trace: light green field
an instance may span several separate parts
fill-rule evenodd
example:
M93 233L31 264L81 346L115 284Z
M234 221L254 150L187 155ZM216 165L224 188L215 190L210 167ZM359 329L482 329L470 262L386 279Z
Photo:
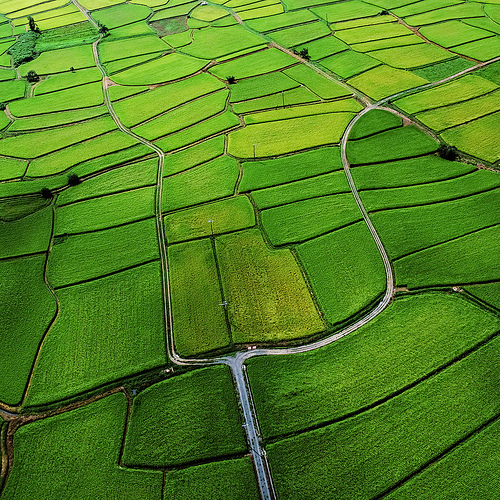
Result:
M443 132L442 135L443 139L449 143L454 145L459 149L467 153L490 162L498 162L500 155L500 143L499 139L500 123L500 112L492 114L471 122Z
M460 0L422 0L397 8L391 10L399 17L407 17L409 16L423 13L441 8L459 4L462 3Z
M139 394L134 400L124 446L123 460L125 464L132 466L175 466L239 454L245 452L247 447L243 433L241 418L229 368L223 364L189 372L154 385Z
M125 54L128 57L156 53L160 53L168 50L168 46L163 41L157 37L152 35L137 37L127 39L113 40L107 41L105 39L99 43L98 48L100 59L103 62L107 62L124 57Z
M159 261L144 265L93 281L58 290L57 294L60 304L60 313L45 339L35 367L31 384L24 404L28 406L57 401L132 374L164 365L166 361L164 334L163 307Z
M343 78L349 78L381 64L377 59L374 59L368 55L348 50L320 60L321 65L325 67Z
M127 402L124 394L115 394L77 409L32 423L19 429L14 437L15 462L2 496L6 498L24 500L55 495L60 498L69 498L80 500L90 497L111 498L117 495L134 500L160 500L162 496L162 471L126 470L118 465L119 452L124 431Z
M0 401L13 406L20 404L31 370L39 344L45 332L56 313L56 302L43 280L44 267L46 255L40 255L0 261L0 271L2 278L0 285L0 299L4 305L0 319L0 366L3 371L3 375L0 382Z
M393 128L401 127L402 123L402 118L394 113L379 109L374 109L366 113L357 120L350 132L349 136L349 140L359 139L371 135Z
M357 0L347 2L342 2L335 5L331 5L323 7L317 7L311 8L312 12L324 19L328 18L329 23L344 21L371 16L375 16L380 13L380 8L370 4ZM312 3L312 0L287 0L286 4L289 9L313 5L316 5L329 2L323 1Z
M401 47L405 46L408 50L408 46L412 45L425 43L423 39L414 34L405 35L391 38L371 41L359 43L351 44L351 49L362 52L368 52L395 47Z
M422 27L420 33L428 39L444 47L449 48L461 44L493 36L493 33L471 26L469 26L457 20L452 20L444 22Z
M260 32L265 32L277 29L317 20L316 16L307 10L298 10L300 11L287 12L271 16L267 16L259 19L249 20L246 24L253 29Z
M301 117L275 122L258 123L233 132L229 134L228 153L240 158L250 158L254 157L253 145L255 144L255 157L267 157L329 144L338 144L344 131L354 114L346 112L344 113L330 113L319 115ZM304 134L303 130L309 130L314 133Z
M262 225L272 244L276 246L304 241L337 229L361 219L361 214L353 197L347 188L348 193L316 197L265 210L261 212Z
M173 81L196 73L209 63L208 61L195 58L177 53L173 53L154 60L113 75L113 80L117 83L124 85L147 85L158 84Z
M275 48L272 48L254 53L217 65L210 69L211 73L222 79L226 79L229 76L233 76L237 79L260 75L285 68L296 63L296 59L282 52Z
M332 324L340 323L369 305L385 290L385 274L380 256L373 240L364 222L360 222L347 227L319 237L298 246L297 251L298 256L304 267L315 297L326 320Z
M190 17L203 21L210 22L224 17L228 15L228 12L224 9L218 6L214 5L201 5L195 9L191 12Z
M297 50L301 50L307 48L310 58L314 61L343 51L349 48L344 42L333 36L326 36L326 37L303 44L296 47Z
M227 325L224 310L222 304L222 298L212 244L209 238L168 246L169 275L171 290L174 340L176 352L181 356L194 356L209 351L226 347L231 343L231 335Z
M168 211L201 203L232 195L238 178L238 167L235 160L227 156L222 156L209 162L182 173L166 178L163 183L163 187L162 206L164 211Z
M161 57L162 53L158 52L156 53L148 54L122 58L115 60L107 62L104 65L107 74L111 75L112 78L115 74L145 63L149 62Z
M255 215L252 204L246 196L238 196L224 200L202 205L192 208L175 212L165 216L165 229L167 240L170 244L182 241L203 237L210 236L213 229L213 234L219 234L247 228L255 225ZM213 220L212 225L207 221Z
M26 171L27 163L24 161L13 159L0 157L0 180L5 180L17 178L21 177L24 173Z
M401 24L393 22L394 23L385 23L366 26L355 27L350 29L345 29L338 31L336 31L335 36L348 44L358 43L382 39L407 35L411 33L408 28L407 28Z
M110 29L129 24L146 19L151 13L151 9L144 5L126 4L113 6L95 12L91 15L95 20L101 23Z
M485 79L475 75L466 75L458 79L418 93L396 100L395 103L398 107L411 114L413 114L430 109L468 100L488 93L498 89L497 85Z
M142 122L173 108L179 106L204 95L224 88L224 85L216 79L203 73L183 81L165 85L114 104L113 106L115 111L124 125L130 127ZM117 88L121 87L112 87L112 89Z
M9 107L12 114L17 117L22 117L45 113L79 109L87 107L102 105L104 101L103 96L102 85L100 82L96 82L62 90L11 103Z
M258 228L217 237L216 246L227 309L234 343L265 342L273 342L303 337L322 331L324 326L317 312L299 267L290 250L271 250L266 246Z
M110 229L76 235L64 236L55 239L53 248L50 253L47 274L48 280L54 288L92 279L147 262L158 258L158 243L156 237L156 227L153 218L142 221Z
M269 36L280 45L284 47L291 47L306 43L323 37L329 35L331 32L327 25L322 22L315 22L291 27L270 33Z
M6 81L0 82L0 94L2 97L2 102L6 102L10 101L24 97L26 88L26 82L19 80L12 81ZM11 103L9 107L13 106L15 103Z
M427 12L420 14L405 17L405 22L412 26L422 26L455 19L461 20L466 18L483 17L484 13L479 3L462 3L435 10L431 9Z
M149 140L154 140L185 129L193 125L223 112L229 95L229 90L226 89L200 98L189 102L144 124L138 126L133 129L135 133Z
M436 82L456 74L475 65L474 62L458 57L456 58L421 68L415 69L414 68L413 73L426 79L433 82ZM488 71L491 67L487 66L484 70ZM477 70L476 74L480 76L481 72ZM481 76L488 78L485 74Z
M334 194L351 192L346 177L344 171L337 171L293 182L256 191L252 191L252 197L260 210L318 196L322 196Z
M347 82L351 85L374 99L381 99L399 93L399 92L426 84L428 81L411 73L398 69L383 65L372 69L358 76L352 78Z
M111 86L108 90L109 96L111 101L118 101L126 98L143 92L149 90L149 86L128 86L117 85ZM114 109L117 103L113 102Z
M280 72L275 72L243 80L235 84L230 86L231 93L230 102L232 103L256 98L292 89L298 87L298 83Z
M243 175L239 187L239 192L246 192L290 182L314 176L343 168L340 153L339 147L326 147L275 159L243 162Z
M436 46L428 44L416 44L409 47L406 46L389 48L370 52L371 56L390 66L403 69L423 66L453 58L454 55Z

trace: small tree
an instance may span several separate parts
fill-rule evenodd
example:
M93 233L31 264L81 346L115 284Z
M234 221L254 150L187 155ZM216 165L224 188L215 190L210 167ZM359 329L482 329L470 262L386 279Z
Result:
M451 146L447 144L441 144L438 149L438 153L440 157L447 160L452 161L456 160L458 156L458 151L456 147L455 146Z
M299 53L300 57L301 57L306 60L310 60L310 56L307 48L303 48Z
M379 15L388 15L391 13L387 10L384 10L380 11Z
M0 102L0 111L4 111L6 109L7 105L8 104L4 102Z
M29 27L31 31L38 33L40 33L40 29L39 28L36 24L33 18L34 17L28 16Z
M73 173L68 176L68 184L71 186L75 186L81 183L81 179L79 177L76 173Z
M235 84L236 82L236 78L233 76L227 76L226 79L228 84Z
M75 73L76 71L74 67L72 66L70 69L71 72Z
M52 192L49 188L45 187L41 189L41 194L43 198L48 200L52 198L53 197L53 193Z
M39 75L33 70L30 70L27 75L27 78L28 82L33 83L35 83L39 81L40 79Z
M107 36L109 34L109 30L104 24L100 23L98 23L98 29L99 33L103 35L103 37Z

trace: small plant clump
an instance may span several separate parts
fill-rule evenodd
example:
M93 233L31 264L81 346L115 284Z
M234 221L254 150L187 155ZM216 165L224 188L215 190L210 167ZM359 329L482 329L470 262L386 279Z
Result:
M297 55L306 60L310 60L310 56L307 48L304 48L299 51L295 49L293 49L293 53L296 55Z
M380 11L379 15L390 15L390 12L387 10L384 10Z
M4 102L0 102L0 111L4 111L6 109L7 105L8 104Z
M45 187L41 189L41 194L43 198L48 200L52 198L53 197L53 193L52 192L49 188Z
M33 18L34 17L28 16L28 20L30 29L31 31L40 34L41 32L39 28L36 24Z
M438 149L438 153L441 158L451 161L455 161L457 159L458 155L458 151L456 147L455 146L451 146L447 144L441 144Z
M35 83L39 81L40 79L39 75L33 70L30 70L27 75L27 79L29 83Z
M236 82L236 78L233 76L228 76L226 79L228 84L235 84Z
M99 33L103 35L103 37L106 37L109 33L109 28L107 28L104 24L98 23L98 29Z
M77 174L73 173L68 176L68 184L71 186L75 186L81 183L81 179L80 178Z
M12 56L14 67L17 67L22 64L30 61L37 57L40 54L35 50L35 46L38 39L41 36L39 32L33 31L28 31L18 35L17 42L8 49L7 53Z

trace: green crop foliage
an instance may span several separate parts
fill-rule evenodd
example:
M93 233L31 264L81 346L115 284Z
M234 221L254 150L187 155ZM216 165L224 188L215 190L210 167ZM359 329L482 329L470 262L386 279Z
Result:
M178 53L172 53L159 58L113 75L113 80L117 83L124 85L149 85L162 83L176 80L196 73L210 62Z
M76 235L62 236L55 241L49 257L48 274L48 280L55 287L92 279L147 262L158 258L158 244L156 238L156 229L154 219L148 219L143 221L105 230Z
M490 190L500 186L500 178L495 173L483 170L477 170L467 175L455 178L413 186L375 190L369 190L361 193L361 198L367 210L374 211L400 207L428 204L462 197L466 197L480 192Z
M500 155L500 143L499 139L500 121L500 112L496 112L452 129L444 131L441 135L443 139L449 143L454 145L459 149L469 154L490 162L498 162Z
M318 20L318 22L309 23L302 25L294 26L279 30L275 32L269 33L269 36L280 45L286 47L291 47L318 39L331 34L330 30L326 24Z
M149 90L149 86L125 86L120 85L116 86L113 86L108 89L109 96L111 101L117 101L145 91ZM113 106L116 112L116 103L113 103Z
M400 17L406 17L427 12L441 8L459 4L461 3L460 0L423 0L417 3L414 3L393 9L392 9L395 14Z
M271 16L267 16L259 19L249 20L246 24L253 29L260 32L264 32L308 22L317 20L317 17L306 9L293 12L287 12Z
M351 50L347 50L323 59L320 61L322 66L323 66L345 79L382 64L379 60L375 59L369 55Z
M340 153L339 147L325 147L281 158L274 159L243 162L243 175L239 187L239 192L246 192L271 186L274 186L314 176L343 168Z
M410 125L392 130L385 131L363 139L348 142L347 147L347 155L350 163L354 165L359 164L384 162L384 161L400 159L413 156L423 155L437 150L438 144L436 141L414 125Z
M25 161L18 160L10 158L5 158L1 157L0 160L0 181L18 178L22 176L26 170L27 164Z
M110 194L114 192L131 189L135 189L155 184L157 176L158 164L157 158L151 159L129 164L103 173L98 176L88 179L76 186L72 186L59 194L57 201L58 207L77 201L89 198Z
M342 97L350 96L352 92L333 81L324 77L305 65L298 65L283 72L288 76L304 85L323 99L332 99Z
M350 79L348 83L362 92L375 99L381 99L418 86L428 83L428 80L415 75L409 72L383 65L367 71Z
M172 176L165 179L163 183L163 187L165 195L162 200L164 212L209 201L228 196L233 194L235 184L238 178L238 168L235 160L227 156L222 156L207 163L202 164L195 168Z
M380 315L365 326L334 343L314 351L293 355L251 358L248 362L248 372L262 432L266 439L273 439L342 418L400 390L436 369L449 363L466 351L496 332L500 324L500 320L479 307L457 295L429 293L398 298Z
M98 230L154 216L155 185L114 194L107 195L71 204L57 209L56 214L54 234L59 235Z
M370 52L371 56L392 67L404 69L422 66L446 60L452 59L454 55L439 47L429 44L415 44L410 47L405 46L401 47L394 47Z
M478 97L498 89L497 85L487 80L476 75L466 75L458 79L418 93L396 100L395 103L398 107L411 114L418 113L426 110L448 105Z
M265 0L261 3L257 3L265 6L258 8L250 8L243 11L239 10L239 15L242 20L249 20L264 17L270 15L275 15L284 12L284 8L280 2L276 2L276 0L269 0L269 2L265 2Z
M285 91L299 86L299 84L282 73L280 72L276 72L245 79L230 87L231 93L230 102L237 102L269 95L275 93Z
M129 57L147 54L167 52L168 46L162 40L152 34L144 36L118 40L106 39L99 43L98 47L100 58L103 62L107 62L118 59L125 57L123 56Z
M282 69L297 63L296 59L289 55L282 52L275 48L272 48L257 52L217 65L210 69L211 73L223 79L230 75L234 75L237 80L243 78L260 75Z
M469 61L462 58L456 58L447 61L441 62L418 69L413 70L412 72L421 77L431 81L439 81L466 69L474 65L473 61ZM477 75L481 74L478 70Z
M92 14L93 18L110 29L144 20L151 14L151 9L144 5L126 4L122 4L99 10Z
M24 97L26 88L26 82L19 80L12 80L10 81L4 81L0 82L0 93L2 102L6 102L10 101ZM15 104L13 103L9 104L9 108Z
M212 117L223 112L226 106L226 102L229 94L229 90L224 90L200 98L189 102L175 109L133 129L133 131L149 140L157 139L182 130L202 121Z
M346 194L340 194L318 197L304 200L265 210L261 212L262 225L272 244L277 246L285 244L301 242L337 229L361 219L361 214L351 193Z
M26 62L30 61L38 55L36 51L35 46L39 34L32 31L27 31L27 32L19 34L16 43L8 49L7 53L12 56L12 61L15 68Z
M328 23L338 22L371 16L377 16L380 12L380 8L370 4L357 0L351 0L353 1L340 3L337 5L330 5L322 7L315 7L311 9L315 14L326 20L328 18ZM312 4L312 0L287 0L286 3L289 9L298 4L302 6L318 5L319 3ZM322 1L320 3L329 3Z
M51 28L45 27L40 36L37 40L35 48L39 52L70 47L78 45L86 45L92 43L98 39L98 32L94 25L88 22L79 22L75 24L68 24L59 26L55 26ZM70 21L73 16L68 16L63 19L66 22Z
M100 498L111 498L117 495L136 500L160 500L162 487L162 471L137 471L125 470L118 465L118 460L125 423L127 404L124 394L115 394L77 409L31 423L19 429L14 436L15 464L3 491L4 498L26 499L55 495L60 498L69 498L81 500L91 497Z
M12 114L18 117L30 116L38 114L79 109L103 104L103 96L101 83L97 82L66 89L32 98L14 102L9 105Z
M183 52L192 56L210 60L218 58L222 56L260 45L265 41L262 37L249 31L238 24L233 26L219 28L215 30L195 30L193 33L193 42L184 48Z
M168 253L170 270L169 277L171 285L173 324L176 351L182 356L191 356L216 349L223 348L230 344L231 340L225 318L220 287L212 245L209 239L169 246Z
M322 175L265 189L252 192L252 197L260 210L264 209L311 198L342 193L351 193L344 171L338 171ZM321 212L319 216L325 216ZM269 212L263 212L264 215ZM311 219L314 214L311 213ZM281 207L286 211L285 207ZM313 201L312 206L315 206Z
M161 53L152 53L154 54L139 55L120 59L111 61L105 63L105 68L107 73L112 76L115 74L137 66L147 62L153 61L159 57L161 57Z
M229 368L223 365L205 368L174 377L153 386L138 395L134 400L124 448L123 462L134 467L138 465L168 467L246 452L246 446L237 401Z
M423 39L414 34L410 34L384 39L382 39L352 44L351 45L351 49L362 52L368 52L395 47L406 46L424 43L426 42ZM412 71L417 74L417 71Z
M282 498L304 497L308 495L317 499L336 498L350 500L375 497L416 471L500 412L500 404L494 396L497 392L496 377L500 365L499 342L497 338L444 371L374 409L332 425L296 436L268 446L267 451L277 492ZM337 479L332 483L332 474ZM449 492L441 490L443 495Z
M364 166L352 169L351 174L358 190L372 189L405 186L410 186L416 184L422 184L428 182L434 182L460 176L474 171L475 167L464 163L456 162L451 162L440 158L439 156L429 155L430 156L406 159L385 163Z
M168 243L172 243L211 235L212 228L214 234L219 234L247 228L255 225L255 215L252 204L246 196L239 196L212 203L202 205L192 208L175 212L165 216L165 229ZM209 220L213 221L211 227Z
M311 60L315 61L323 58L343 51L349 48L344 42L333 36L328 36L303 44L294 47L300 52L300 50L307 48Z
M165 478L165 494L179 500L190 500L194 498L210 498L217 492L222 494L225 500L258 500L260 497L255 479L252 461L248 456L238 459L219 461L178 470L168 471Z
M465 288L468 292L500 310L500 282L495 283L490 283L479 285L475 285Z
M129 99L114 104L114 108L120 119L124 125L130 127L138 124L164 112L210 93L224 88L223 84L209 75L203 73L186 80L162 86L148 92L142 93ZM111 87L110 91L113 89L119 89L122 87Z
M52 225L52 210L50 207L42 208L48 203L39 196L36 200L16 197L8 198L4 200L1 206L2 220L0 220L0 258L4 258L46 251L49 245Z
M457 5L453 5L439 9L431 9L427 12L420 14L405 17L405 22L412 26L418 26L431 25L436 23L453 19L462 19L478 17L484 17L484 12L479 3L461 3Z
M52 75L35 87L35 95L39 95L52 92L70 88L89 83L98 82L102 79L102 73L96 68L90 68L86 69L81 69L73 71L69 71Z
M380 256L371 236L364 222L360 222L304 243L297 247L297 254L304 267L313 291L326 320L333 325L346 320L371 304L385 289L385 274Z
M325 329L317 312L302 274L290 250L270 250L265 244L258 229L249 230L230 234L216 238L216 246L227 309L234 343L243 343L269 341L274 342L309 336Z
M41 349L24 405L34 406L61 400L130 375L164 365L166 361L164 334L163 305L159 262L153 262L100 279L58 290L57 294L60 304L60 313L48 334Z
M376 40L406 35L410 34L410 30L403 25L395 22L390 23L376 24L367 26L353 27L349 29L345 29L335 32L335 36L348 44L352 44Z
M40 341L56 312L56 301L42 280L46 255L38 255L0 261L0 299L3 304L0 320L0 367L4 373L0 385L0 401L10 405L16 405L20 403L27 383Z
M394 262L394 267L397 284L413 288L437 285L451 285L471 283L500 279L500 265L495 255L498 239L500 235L500 225L496 225L426 249L402 258Z
M395 114L387 111L386 110L374 109L365 114L355 123L349 135L349 140L359 139L371 135L390 129L402 126L402 118Z
M345 112L343 113L332 113L301 117L275 122L258 123L233 132L229 134L228 149L229 154L241 158L250 158L254 157L253 145L255 145L255 157L267 157L339 142L344 131L354 115L353 113ZM309 129L310 133L305 135L304 131Z
M420 31L426 38L446 48L452 47L464 43L486 38L493 35L493 33L465 24L457 20L451 20L422 27Z

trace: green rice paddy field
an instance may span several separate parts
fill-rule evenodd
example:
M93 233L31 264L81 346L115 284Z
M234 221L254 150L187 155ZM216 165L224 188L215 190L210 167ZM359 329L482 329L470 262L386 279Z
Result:
M166 0L0 0L0 500L62 499L253 500L258 498L352 500L493 500L499 492L500 268L497 260L500 237L500 7L495 0L216 0L209 2ZM268 463L269 496L257 454ZM242 386L248 391L255 410L248 412Z

